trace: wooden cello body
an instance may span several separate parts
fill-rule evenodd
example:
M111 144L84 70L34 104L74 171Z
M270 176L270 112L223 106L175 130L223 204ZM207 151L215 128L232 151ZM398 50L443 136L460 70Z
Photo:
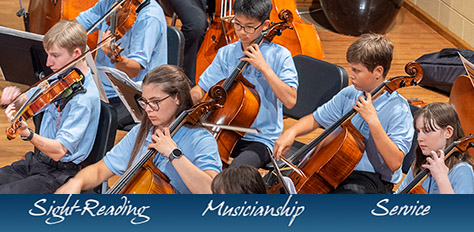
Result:
M29 4L30 32L40 34L44 34L56 23L61 20L73 20L78 16L80 12L84 11L94 6L99 0L34 0L30 0ZM88 35L88 46L92 48L96 47L98 39L98 31Z
M351 109L332 125L326 129L322 134L296 152L289 158L289 162L297 164L294 170L287 175L294 182L297 193L314 194L322 194L331 192L333 190L350 175L361 159L364 151L364 138L356 128L352 125L351 120L356 113L355 109ZM370 93L374 98L385 91L391 93L399 88L416 85L421 80L423 73L420 65L416 63L412 62L406 65L405 70L410 76L395 77L385 81ZM269 183L273 186L269 189L269 193L282 193L279 184Z
M362 157L365 146L363 142L364 138L354 126L348 120L327 137L317 146L313 150L310 155L303 158L297 167L306 175L302 176L296 172L292 172L288 177L292 179L295 185L296 192L304 194L321 194L328 193L335 188L350 175ZM270 191L275 193L275 189Z
M274 42L285 47L291 52L292 56L302 54L323 60L323 52L320 40L316 30L312 24L305 23L299 16L296 8L296 4L294 0L272 0L273 8L270 14L270 21L278 21L279 13L281 10L286 9L292 12L293 20L290 24L293 30L287 30L279 37L274 39ZM197 55L196 72L196 83L198 83L200 76L210 64L213 60L217 53L218 49L226 45L238 41L233 26L229 23L233 16L232 8L233 0L216 0L216 9L214 19L205 36Z
M233 81L228 89L232 91L226 91L226 100L222 107L203 119L203 121L217 123L223 125L228 125L245 128L250 128L259 112L260 104L260 97L256 90L250 86L245 85L239 81ZM232 130L226 130L216 127L208 129L214 136L217 142L220 156L224 166L230 164L229 157L238 139L244 136L245 133ZM219 82L217 85L222 86L227 79L226 79Z
M451 90L450 98L449 102L454 105L463 129L466 135L474 134L474 80L468 76L462 75L457 78L454 83ZM474 156L474 152L471 148L470 153L473 158Z

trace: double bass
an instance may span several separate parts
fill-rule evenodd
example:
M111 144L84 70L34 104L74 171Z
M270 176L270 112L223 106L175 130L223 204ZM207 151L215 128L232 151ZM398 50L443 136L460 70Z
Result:
M86 10L94 6L99 0L30 0L28 12L29 16L29 28L29 32L40 34L44 34L56 23L61 20L74 20L81 12ZM98 38L98 31L88 35L88 43L87 43L90 48L93 48L97 46Z
M277 21L279 17L279 13L283 9L289 10L293 16L293 20L290 24L291 30L286 30L279 38L275 38L274 42L285 47L291 52L292 56L302 54L323 60L323 52L320 40L316 30L312 24L305 23L299 16L296 8L296 4L294 0L272 0L273 8L270 14L270 21ZM230 22L233 17L232 6L234 0L216 0L215 6L216 6L214 18L205 36L197 55L196 70L196 83L198 83L200 76L211 63L216 55L219 48L238 40L233 27Z
M364 143L364 138L351 122L352 117L358 112L353 109L351 109L319 136L293 154L289 159L289 164L296 164L294 168L288 175L292 180L298 193L309 194L321 194L328 193L333 190L350 175L362 157L365 146ZM385 91L391 93L399 88L417 85L422 78L423 72L420 65L414 62L406 64L405 71L411 76L403 76L395 77L385 81L370 93L374 98ZM269 193L280 193L279 184L268 183L271 187ZM268 178L271 181L275 178Z

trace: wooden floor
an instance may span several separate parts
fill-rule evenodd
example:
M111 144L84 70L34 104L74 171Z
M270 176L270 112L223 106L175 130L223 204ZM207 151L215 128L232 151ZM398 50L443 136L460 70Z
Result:
M449 42L407 10L402 8L389 32L386 35L393 43L395 47L394 58L391 71L388 76L391 77L405 74L403 70L406 63L414 60L423 54L438 51L443 48L454 47L454 45ZM340 65L349 71L348 66L345 60L345 52L348 46L358 38L335 33L317 24L315 24L321 40L326 61ZM24 153L32 149L30 143L24 142L19 139L8 141L5 136L0 136L0 144L2 148L0 152L0 167L9 164L14 161L20 159ZM14 15L19 8L18 1L6 0L0 0L0 25L23 30L23 21ZM410 87L398 91L406 98L418 98L423 100L427 103L436 102L447 102L449 97L420 87ZM307 11L311 1L305 0L298 0L299 13L303 13ZM4 114L0 112L0 128L6 128L8 123ZM299 138L301 142L308 142L318 133L316 132L306 136ZM301 15L305 20L315 22L310 13ZM285 121L285 128L287 128L295 122L287 118ZM11 84L4 81L0 81L0 90ZM119 141L126 133L119 131L117 135L116 141ZM24 7L27 8L28 0L23 0Z

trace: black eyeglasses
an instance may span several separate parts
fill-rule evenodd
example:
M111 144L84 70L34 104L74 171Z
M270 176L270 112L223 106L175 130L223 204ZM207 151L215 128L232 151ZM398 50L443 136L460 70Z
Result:
M137 100L138 103L142 109L146 110L146 106L148 105L153 111L157 111L161 108L159 108L159 103L165 100L171 96L169 94L168 96L160 100L148 101L145 98L141 97L138 99Z
M263 25L265 21L261 23L261 24L256 27L250 26L244 26L236 22L235 23L235 19L232 19L231 22L233 24L236 31L239 31L243 29L246 33L252 34L255 33L257 29Z

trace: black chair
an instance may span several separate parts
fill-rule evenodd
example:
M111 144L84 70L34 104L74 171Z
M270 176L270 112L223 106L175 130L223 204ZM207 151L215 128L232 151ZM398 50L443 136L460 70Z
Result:
M177 65L175 66L183 67L184 57L184 44L185 46L184 34L177 28L173 26L167 26L167 31L168 53L168 64Z
M94 144L89 156L80 164L84 167L95 163L101 160L105 155L114 145L117 127L117 114L115 108L111 106L111 105L101 101L101 110L98 129ZM41 121L43 116L43 112L33 117L34 122L35 126L35 132L38 133L41 125ZM83 193L100 193L105 191L107 187L107 182L104 182L102 185L97 187L92 190L88 191L84 191Z
M338 65L304 55L297 55L293 57L296 68L298 72L298 78L299 84L297 96L297 104L290 110L285 107L283 112L285 116L295 119L299 119L314 112L319 107L328 101L343 88L348 85L348 75L345 69ZM296 141L295 142L290 149L285 155L285 157L289 157L305 144Z
M101 101L101 112L99 121L99 125L97 133L93 147L89 155L86 160L81 163L84 167L95 163L101 160L105 155L114 145L118 125L117 120L117 113L114 107L107 103ZM103 193L107 190L108 186L108 182L104 181L101 185L97 187L90 191L85 191L82 193Z
M407 174L415 157L415 151L418 145L417 138L417 134L415 131L413 138L411 147L407 154L405 156L402 165L402 172L406 174ZM420 108L411 104L409 104L412 115L414 115Z

